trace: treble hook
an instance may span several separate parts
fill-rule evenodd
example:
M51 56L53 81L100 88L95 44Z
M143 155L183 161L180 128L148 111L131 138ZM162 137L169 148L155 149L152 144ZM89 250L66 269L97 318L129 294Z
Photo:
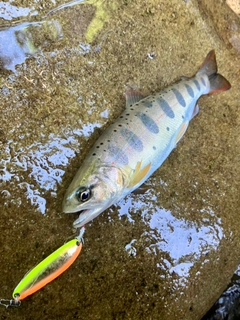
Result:
M0 305L2 305L6 307L6 308L11 307L19 307L21 305L21 301L17 299L0 299Z

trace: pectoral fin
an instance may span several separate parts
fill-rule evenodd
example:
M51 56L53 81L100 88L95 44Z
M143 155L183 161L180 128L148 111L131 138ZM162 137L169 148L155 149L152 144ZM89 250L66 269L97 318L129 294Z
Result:
M186 131L188 126L188 122L184 122L181 126L179 131L175 139L175 143L177 144L183 136Z
M135 186L144 179L148 172L149 172L151 166L151 162L142 169L141 168L142 161L139 161L136 166L135 170L129 184L129 188L133 188Z

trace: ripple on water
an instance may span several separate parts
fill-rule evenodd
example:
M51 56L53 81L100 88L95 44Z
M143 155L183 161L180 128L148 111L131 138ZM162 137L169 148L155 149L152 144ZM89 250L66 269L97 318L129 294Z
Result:
M38 14L38 11L33 8L24 8L19 6L15 6L9 3L12 1L4 2L1 1L0 4L0 18L4 19L5 20L11 20L15 18L24 17L31 15L33 16Z
M15 72L15 68L17 64L22 64L30 54L31 55L35 53L40 49L35 46L34 42L36 42L36 33L38 36L42 33L45 39L43 30L48 30L46 31L50 40L61 38L62 34L61 26L57 20L52 20L46 21L45 20L38 22L26 22L17 24L7 28L2 28L0 31L0 59L3 67L12 71Z
M61 21L58 17L59 11L83 4L87 4L92 6L89 10L90 16L86 15L86 11L83 11L82 16L85 22L79 24L79 13L75 18L74 30L77 23L80 29L78 33L84 32L87 43L79 42L78 46L73 48L68 47L72 54L78 54L85 55L92 51L91 43L99 32L104 27L104 22L108 21L110 15L109 11L117 9L117 7L114 2L109 2L108 6L105 6L103 1L76 0L61 5L49 11L42 19L39 17L37 22L25 21L32 16L39 16L38 11L33 8L16 7L8 2L0 2L0 18L11 23L5 22L0 31L0 59L2 67L15 72L15 68L17 64L21 64L25 61L27 57L31 56L39 51L42 46L46 48L46 44L52 44L57 40L64 39L68 33L70 43L75 37L75 31L72 36L68 29L71 27L62 26ZM94 47L94 51L100 51L101 44ZM94 8L95 14L92 18L91 12ZM74 12L71 17L74 21ZM21 18L21 23L16 23ZM44 51L40 53L44 56ZM93 64L90 60L88 64ZM54 51L50 54L55 55ZM103 37L102 42L105 41Z
M51 191L51 196L56 197L56 192L64 174L70 159L74 157L80 151L78 137L87 137L97 128L102 126L98 123L89 123L84 125L83 125L81 129L69 130L65 130L64 137L60 137L50 133L50 135L45 143L36 142L25 147L18 148L16 143L13 141L8 141L2 153L3 157L0 161L0 179L6 186L2 192L2 196L4 197L4 204L6 205L10 202L17 201L17 199L11 196L12 188L21 188L21 197L24 194L31 204L37 207L42 214L46 213L46 206L45 191ZM21 202L19 197L18 202Z
M1 164L0 179L8 185L16 187L17 186L22 190L24 190L26 196L30 201L32 205L36 205L41 212L45 214L46 206L46 201L42 192L52 190L54 195L57 189L57 185L61 182L62 177L64 173L63 166L67 165L69 161L75 154L72 146L77 144L77 140L72 137L62 138L51 135L49 136L49 140L44 144L37 142L23 148L18 149L17 144L12 141L8 141L8 144L4 151L4 159L1 160ZM10 201L8 196L6 197L5 205ZM7 192L11 193L11 189Z
M145 250L149 253L159 256L157 267L169 272L170 274L175 273L180 277L180 283L184 284L186 279L189 275L190 270L194 265L195 261L199 260L201 257L205 257L204 263L208 262L207 255L212 249L216 251L223 237L223 230L221 224L221 219L216 216L211 208L207 206L199 211L199 221L195 222L190 220L186 220L179 215L180 219L170 211L157 205L157 197L154 190L150 188L146 194L134 196L132 193L118 203L119 209L119 217L126 215L130 222L134 224L134 213L141 213L141 219L148 228L143 235L145 239ZM132 245L137 243L134 238L125 249L129 255L132 251L136 255L135 249Z

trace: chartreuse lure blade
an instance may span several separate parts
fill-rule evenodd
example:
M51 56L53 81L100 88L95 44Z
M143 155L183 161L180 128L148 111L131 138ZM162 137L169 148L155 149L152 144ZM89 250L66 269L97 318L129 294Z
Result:
M46 258L35 267L27 273L14 290L13 295L14 300L18 301L23 299L39 290L47 284L56 278L72 265L80 253L82 248L82 242L77 238L72 240L71 240L62 246Z

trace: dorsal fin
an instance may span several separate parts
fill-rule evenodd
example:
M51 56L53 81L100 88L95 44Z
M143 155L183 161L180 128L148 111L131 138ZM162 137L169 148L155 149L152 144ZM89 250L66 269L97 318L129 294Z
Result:
M132 88L133 87L129 87L131 86L127 87L125 91L126 103L126 107L127 107L131 106L145 98L146 96L141 93L140 90Z

